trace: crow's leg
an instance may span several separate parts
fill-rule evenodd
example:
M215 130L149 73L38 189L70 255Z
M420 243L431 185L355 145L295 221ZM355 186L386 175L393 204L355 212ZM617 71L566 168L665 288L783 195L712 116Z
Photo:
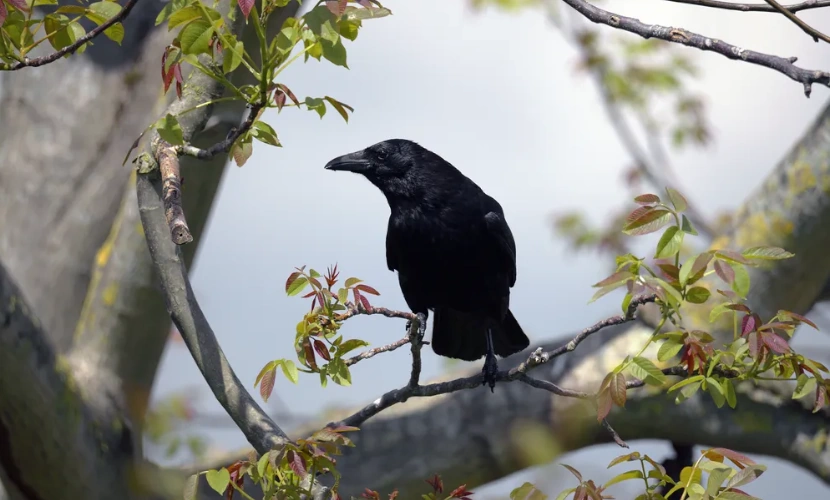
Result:
M488 326L487 337L487 352L486 352L484 365L482 371L484 378L482 385L488 384L491 389L493 393L498 372L498 364L494 352L492 336L492 330Z
M428 312L419 312L415 314L417 315L419 321L418 336L418 340L422 341L425 335L428 316ZM411 325L411 320L407 320L406 325L406 331L409 332Z

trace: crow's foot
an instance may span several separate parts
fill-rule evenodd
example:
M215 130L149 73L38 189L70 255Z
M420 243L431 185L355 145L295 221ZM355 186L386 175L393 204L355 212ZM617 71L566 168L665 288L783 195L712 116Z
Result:
M417 333L418 335L418 342L421 343L425 335L427 322L427 315L423 313L415 313L419 321L419 325ZM411 320L407 320L406 325L406 331L409 332L412 322Z
M498 364L495 356L492 352L488 352L486 356L482 371L484 378L482 385L489 385L491 392L494 392L498 371Z

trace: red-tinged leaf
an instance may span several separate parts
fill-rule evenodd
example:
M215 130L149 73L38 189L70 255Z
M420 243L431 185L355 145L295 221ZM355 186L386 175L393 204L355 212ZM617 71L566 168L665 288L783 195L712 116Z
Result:
M597 421L600 422L606 418L611 411L613 402L610 394L610 390L607 388L600 391L597 400Z
M814 402L813 413L816 413L824 407L826 403L826 389L822 386L817 386L816 392L816 396Z
M472 494L474 492L466 490L466 483L453 490L450 494L450 498L462 498Z
M714 268L717 275L725 282L730 285L734 282L735 278L735 272L733 268L722 261L716 260L714 264Z
M27 0L7 0L9 4L13 5L13 6L19 10L24 12L28 12L30 9L26 1Z
M748 259L739 253L731 250L722 249L716 251L716 255L728 261L744 264L752 264L752 262Z
M399 494L398 490L394 490L393 492L389 494L388 500L396 500Z
M275 367L265 372L260 381L260 393L264 401L268 402L267 401L271 394L273 390L275 382L276 374L276 369Z
M327 428L336 433L350 432L360 431L358 427L342 425L336 425L338 426L333 426L327 427Z
M300 297L303 298L309 298L313 296L316 296L317 292L316 292L313 290L302 296Z
M707 459L709 452L714 453L723 457L727 458L740 468L743 469L745 465L754 465L757 463L748 457L742 454L729 449L723 448L714 448L707 450Z
M769 333L759 333L765 345L771 350L780 354L782 354L790 351L789 345L785 339L775 334Z
M173 67L174 76L176 83L176 88L177 96L180 100L182 96L183 78L181 71L181 63L176 63Z
M679 268L672 264L662 263L657 265L668 279L677 280L679 275Z
M660 203L660 199L657 195L651 194L644 194L638 196L634 198L635 203L642 205L648 205Z
M780 315L785 315L800 322L806 323L818 331L820 329L810 320L804 316L790 311L783 310L779 310L778 313Z
M316 371L318 370L318 366L316 362L316 357L312 346L308 338L304 339L302 344L305 355L305 359L308 365L312 370Z
M748 341L749 349L750 353L753 358L757 358L759 354L760 350L760 343L758 337L758 332L751 332L748 336Z
M619 271L596 283L592 287L598 288L602 288L613 285L623 283L636 277L634 274L629 271Z
M378 296L381 294L375 289L374 288L364 284L359 284L354 287L362 292Z
M299 106L299 101L296 96L286 85L282 84L277 84L277 87L284 92L293 103L297 106ZM335 279L339 273L337 271L337 265L335 264L332 274L332 278Z
M356 302L363 306L367 311L371 310L371 305L366 297L355 287L353 290L353 294Z
M331 360L331 356L327 347L321 340L313 339L314 349L324 360L329 361Z
M747 314L751 314L751 310L746 306L745 305L736 303L737 304L728 304L727 303L726 308L732 310L739 311L743 312Z
M624 375L620 373L616 373L610 382L609 387L610 395L612 400L617 406L624 407L626 402L627 394L626 382Z
M163 52L161 66L161 77L162 75L164 94L168 91L169 87L172 82L174 76L173 74L172 67L168 68L166 64L172 47L168 46L166 50ZM0 6L4 5L3 4L2 0L0 0Z
M286 94L279 89L276 89L274 93L274 97L276 105L279 112L284 107L286 100Z
M584 500L587 498L588 494L587 489L584 484L580 484L576 489L574 493L574 500Z
M287 454L288 463L294 473L301 478L305 478L307 474L306 464L304 458L298 453L290 449Z
M362 493L361 497L364 498L371 500L380 500L380 497L378 492L373 490L369 490L367 487L363 493Z
M569 471L581 482L583 481L583 477L580 472L571 466L567 464L561 463L560 465L564 467Z
M326 3L326 7L336 16L341 16L345 11L347 4L348 0L327 0Z
M295 272L291 273L286 281L285 286L285 290L287 293L292 283L301 276L301 272Z
M237 2L246 20L247 20L253 6L254 6L255 0L237 0Z
M645 235L659 230L670 222L672 215L668 210L662 209L652 209L630 222L622 229L624 233L630 235Z
M433 489L435 493L443 493L443 482L439 474L434 474L433 478L425 480Z
M751 332L756 331L756 330L760 323L757 319L756 315L752 314L748 314L743 317L741 327L741 335L744 336L748 335Z
M653 207L647 206L643 206L635 209L629 214L627 215L626 219L626 223L630 223L635 221L653 209Z

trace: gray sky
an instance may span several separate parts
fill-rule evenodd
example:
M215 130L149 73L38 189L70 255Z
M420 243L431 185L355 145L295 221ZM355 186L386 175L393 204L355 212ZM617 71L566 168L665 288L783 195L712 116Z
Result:
M600 222L628 197L619 179L629 160L605 118L594 86L574 71L575 53L537 10L512 15L496 11L474 12L461 0L386 1L394 16L365 23L356 42L347 43L350 70L311 60L286 69L283 80L299 98L330 95L356 108L348 126L333 110L321 121L314 112L293 109L266 113L266 119L276 130L285 148L255 143L254 155L243 168L230 167L220 189L193 275L195 291L239 377L252 388L255 375L268 360L293 356L294 327L310 304L284 295L283 285L292 268L305 264L321 270L337 261L344 277L358 276L383 293L374 304L405 309L395 275L386 269L384 239L389 210L381 193L359 176L322 170L328 159L395 136L415 140L453 163L502 204L518 246L518 277L510 306L533 342L568 334L616 311L619 303L612 299L588 305L594 284L608 268L592 254L570 255L550 231L549 214L579 207ZM705 151L691 150L672 156L684 193L707 214L736 207L804 130L828 98L827 88L815 88L811 100L804 97L800 85L772 71L688 49L704 72L697 86L704 89L716 144ZM798 57L801 66L826 69L828 47L816 44L787 21L775 15L712 11L656 1L605 1L602 6L650 22L683 27L757 50ZM294 412L312 415L329 405L356 406L406 382L409 354L403 349L354 366L352 386L320 388L318 377L303 377L297 386L278 377L274 393ZM156 396L198 387L204 411L221 413L183 345L172 345L164 355ZM796 480L806 496L829 491L816 479L782 462L766 460L771 470L747 491L769 498L784 498ZM344 332L378 345L400 338L404 323L377 317L350 319ZM560 460L589 472L599 482L612 476L604 467L620 451L605 445L564 456ZM534 479L532 470L476 491L499 494L529 478L547 486L552 497L573 483L559 466ZM239 430L210 431L214 445L234 449L246 443ZM444 363L427 348L424 359L424 378L439 374ZM660 456L667 449L663 444L634 443L635 449ZM829 14L807 12L801 17L818 25L830 26ZM550 280L568 284L553 295L539 293ZM540 311L557 311L554 331Z

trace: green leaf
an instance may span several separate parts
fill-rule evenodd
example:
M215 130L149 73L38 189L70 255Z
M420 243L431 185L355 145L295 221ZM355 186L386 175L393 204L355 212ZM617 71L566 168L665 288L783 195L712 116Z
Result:
M160 137L165 141L172 145L180 145L184 143L182 130L176 118L171 114L167 112L166 116L157 121L154 125Z
M271 126L266 123L261 121L258 121L253 124L252 131L252 135L259 140L267 144L274 146L281 147L281 146L276 133Z
M707 392L709 392L713 400L718 408L722 408L725 402L725 392L723 388L717 379L710 377L706 377L707 387Z
M703 304L709 299L710 295L710 291L707 289L699 286L695 286L687 290L686 296L686 300L691 303L696 304Z
M198 492L198 474L194 474L189 476L185 483L183 494L184 500L196 500Z
M683 347L684 344L681 342L671 340L667 340L661 344L657 354L657 359L662 362L668 361L677 355Z
M230 482L230 475L228 470L224 467L219 470L210 470L206 472L206 479L210 487L215 491L221 495L224 495L225 491L228 487Z
M67 16L60 14L49 14L44 19L44 25L50 43L55 50L60 50L76 42L78 38L83 37L86 33L82 26L76 22L71 22ZM81 47L85 50L86 43ZM78 50L77 53L83 52L83 50Z
M194 20L202 18L202 13L200 8L196 5L190 5L188 6L177 10L170 15L168 19L168 31L170 31L177 26L184 25Z
M359 339L349 339L340 345L337 350L337 356L340 357L353 350L362 347L369 346L369 343Z
M548 497L534 486L531 482L525 482L524 484L512 490L510 494L510 500L546 500Z
M241 167L245 164L252 154L252 138L249 131L238 138L231 148L230 154L238 166Z
M278 363L275 361L271 361L264 366L261 370L257 376L255 380L254 387L256 387L267 372L274 369Z
M214 32L214 29L211 23L204 19L200 18L189 23L181 30L179 37L181 49L184 54L191 54L196 55L204 53L209 53L209 46L211 38Z
M307 286L308 282L307 278L303 277L299 277L291 283L286 292L288 296L294 296L300 293Z
M698 233L693 226L685 214L681 215L681 230L686 233L692 235L698 235Z
M620 474L608 480L603 486L606 488L612 485L625 481L625 480L636 479L643 480L643 475L642 471L638 470L631 470Z
M742 252L743 256L749 259L768 260L781 260L791 258L796 255L781 248L775 247L752 247Z
M352 41L356 39L358 35L358 31L360 27L360 21L344 20L339 21L339 31L340 35Z
M708 472L710 473L707 481L706 491L710 496L715 497L719 490L721 485L732 473L733 469L730 467L721 465Z
M659 259L671 257L678 253L681 247L683 239L685 233L681 232L677 226L669 226L663 234L658 243L655 258Z
M324 57L331 62L336 65L344 67L348 69L346 49L339 37L338 39L334 44L322 43L322 52Z
M699 275L701 278L713 256L707 252L688 258L681 266L678 277L681 286L688 284L686 283L697 281Z
M297 368L293 361L289 360L285 360L282 364L282 368L283 372L288 380L295 384L297 384L299 380L299 373Z
M326 112L326 108L325 103L323 99L317 98L306 97L305 102L307 109L315 111L319 114L320 118L322 119Z
M320 4L315 7L303 16L304 19L311 32L318 36L322 36L323 32L323 25L327 23L331 26L333 22L336 24L337 20L333 13L324 5Z
M670 200L672 204L677 212L681 212L685 211L688 205L686 200L679 192L672 188L666 187L667 192Z
M733 409L736 407L737 401L736 393L732 381L726 378L723 382L723 386L724 386L727 403Z
M731 286L732 290L742 298L746 298L750 288L750 278L745 266L739 263L727 262L727 263L735 272L735 279Z
M346 109L352 112L355 110L350 106L340 102L333 98L329 96L325 96L324 99L330 103L347 123L349 119Z
M639 356L633 358L632 363L628 367L629 372L635 377L650 385L661 385L666 381L666 377L659 368L657 368L649 359Z
M244 45L242 41L237 40L232 48L226 47L224 51L223 68L223 73L226 74L230 73L236 69L242 62L244 51Z
M116 16L121 12L122 8L119 4L111 1L102 1L90 4L89 3L87 17L94 22L99 25Z
M695 375L695 376L679 381L668 389L667 392L671 392L686 386L694 383L698 383L704 379L704 375Z
M576 488L570 488L561 492L557 496L555 500L564 500L570 495L576 491Z
M347 7L343 17L350 20L358 20L380 18L392 15L392 11L387 8L383 7L374 7L370 9L362 8Z
M736 488L745 485L755 480L765 472L767 466L759 464L751 464L753 465L748 465L744 468L736 473L726 485L727 489Z
M809 377L805 374L798 375L796 387L792 395L792 399L799 399L804 397L814 392L816 388L817 384L817 380L813 377Z

